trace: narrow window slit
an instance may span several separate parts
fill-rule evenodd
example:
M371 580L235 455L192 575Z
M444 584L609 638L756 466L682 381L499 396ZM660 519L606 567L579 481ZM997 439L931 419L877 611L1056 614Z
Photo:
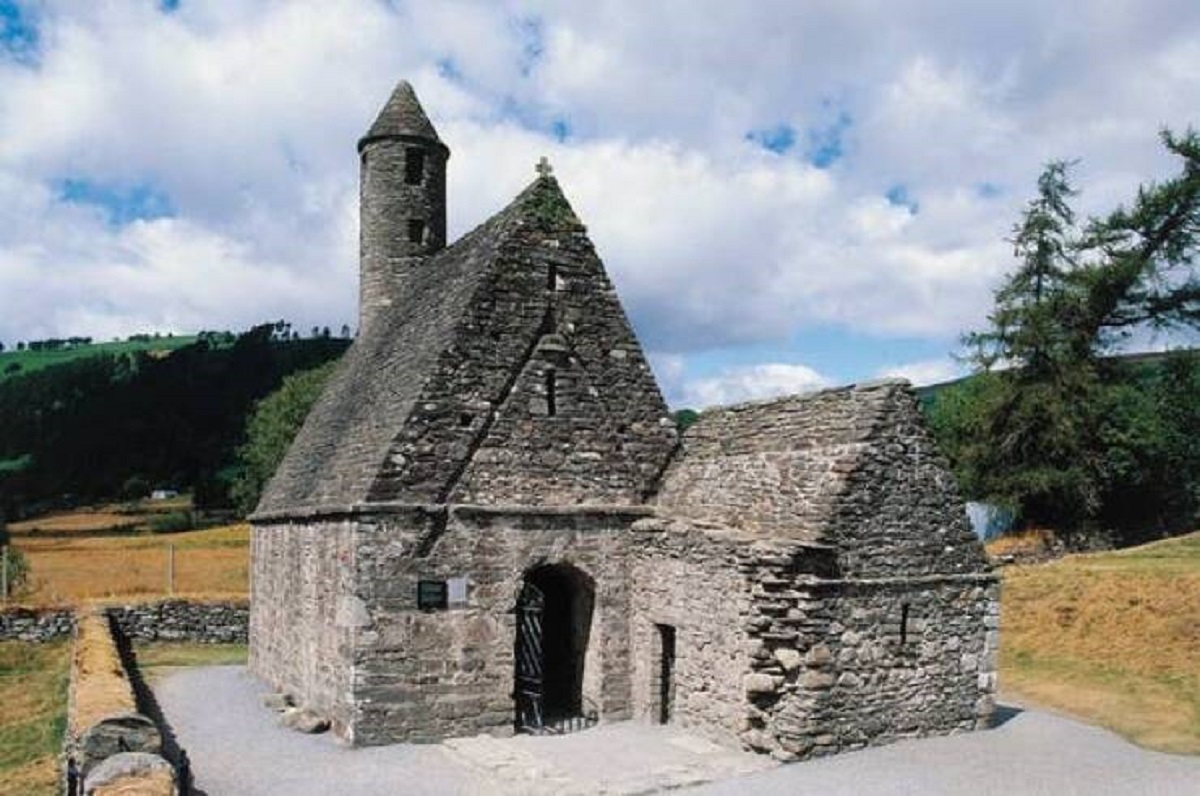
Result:
M901 612L900 633L900 643L903 647L907 642L909 614L910 607L908 603L903 603Z
M405 183L409 185L421 185L424 180L425 152L422 149L410 148L406 150L405 167Z
M545 386L547 413L550 416L555 416L557 412L557 395L556 372L552 369L548 369L545 374Z
M419 219L410 219L407 223L407 229L408 239L410 243L423 243L425 226L424 221Z
M546 290L552 292L557 289L557 265L553 263L548 264Z

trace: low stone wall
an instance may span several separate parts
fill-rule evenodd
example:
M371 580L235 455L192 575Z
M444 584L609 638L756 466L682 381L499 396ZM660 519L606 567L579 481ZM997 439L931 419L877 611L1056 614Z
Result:
M134 690L118 649L110 619L102 609L92 609L80 615L77 628L69 697L67 747L68 755L77 762L80 774L85 777L108 758L123 752L142 752L157 756L162 750L162 738L154 722L139 712Z
M244 601L210 602L206 603L177 600L110 607L108 613L127 637L133 642L188 641L198 643L248 643L249 603Z
M70 609L58 609L40 610L24 608L13 608L0 613L0 641L17 641L41 643L65 639L71 636L74 625L74 612Z

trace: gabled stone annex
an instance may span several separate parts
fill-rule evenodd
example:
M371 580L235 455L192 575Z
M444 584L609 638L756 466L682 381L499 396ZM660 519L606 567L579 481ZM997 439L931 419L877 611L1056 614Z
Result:
M361 329L268 488L253 519L251 665L257 675L332 722L336 734L355 744L421 741L474 733L555 732L623 718L675 723L723 742L794 759L902 737L980 727L992 713L997 632L997 583L969 529L961 500L905 382L881 382L708 411L681 439L595 249L548 167L502 211L447 247L445 179L449 154L407 83L401 82L361 142Z

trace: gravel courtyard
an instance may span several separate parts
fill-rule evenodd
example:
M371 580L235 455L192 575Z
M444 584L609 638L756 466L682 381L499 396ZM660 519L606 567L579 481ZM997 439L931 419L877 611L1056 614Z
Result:
M201 667L168 674L154 683L154 692L181 745L190 753L197 790L210 796L361 794L532 794L644 793L690 786L686 792L701 794L819 794L823 796L883 794L1053 794L1142 794L1192 796L1200 792L1200 759L1146 752L1103 730L1037 711L1019 712L994 731L908 742L787 766L776 766L759 756L728 751L674 730L635 723L608 725L565 737L469 738L441 744L346 749L327 736L306 736L276 726L274 715L259 703L265 689L240 667Z

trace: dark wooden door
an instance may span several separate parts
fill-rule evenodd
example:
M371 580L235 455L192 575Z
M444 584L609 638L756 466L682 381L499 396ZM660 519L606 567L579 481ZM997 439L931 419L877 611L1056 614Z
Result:
M545 726L544 707L545 669L543 622L545 607L545 596L539 588L530 583L525 583L518 601L516 613L517 627L515 655L515 683L516 721L518 730L539 731Z

